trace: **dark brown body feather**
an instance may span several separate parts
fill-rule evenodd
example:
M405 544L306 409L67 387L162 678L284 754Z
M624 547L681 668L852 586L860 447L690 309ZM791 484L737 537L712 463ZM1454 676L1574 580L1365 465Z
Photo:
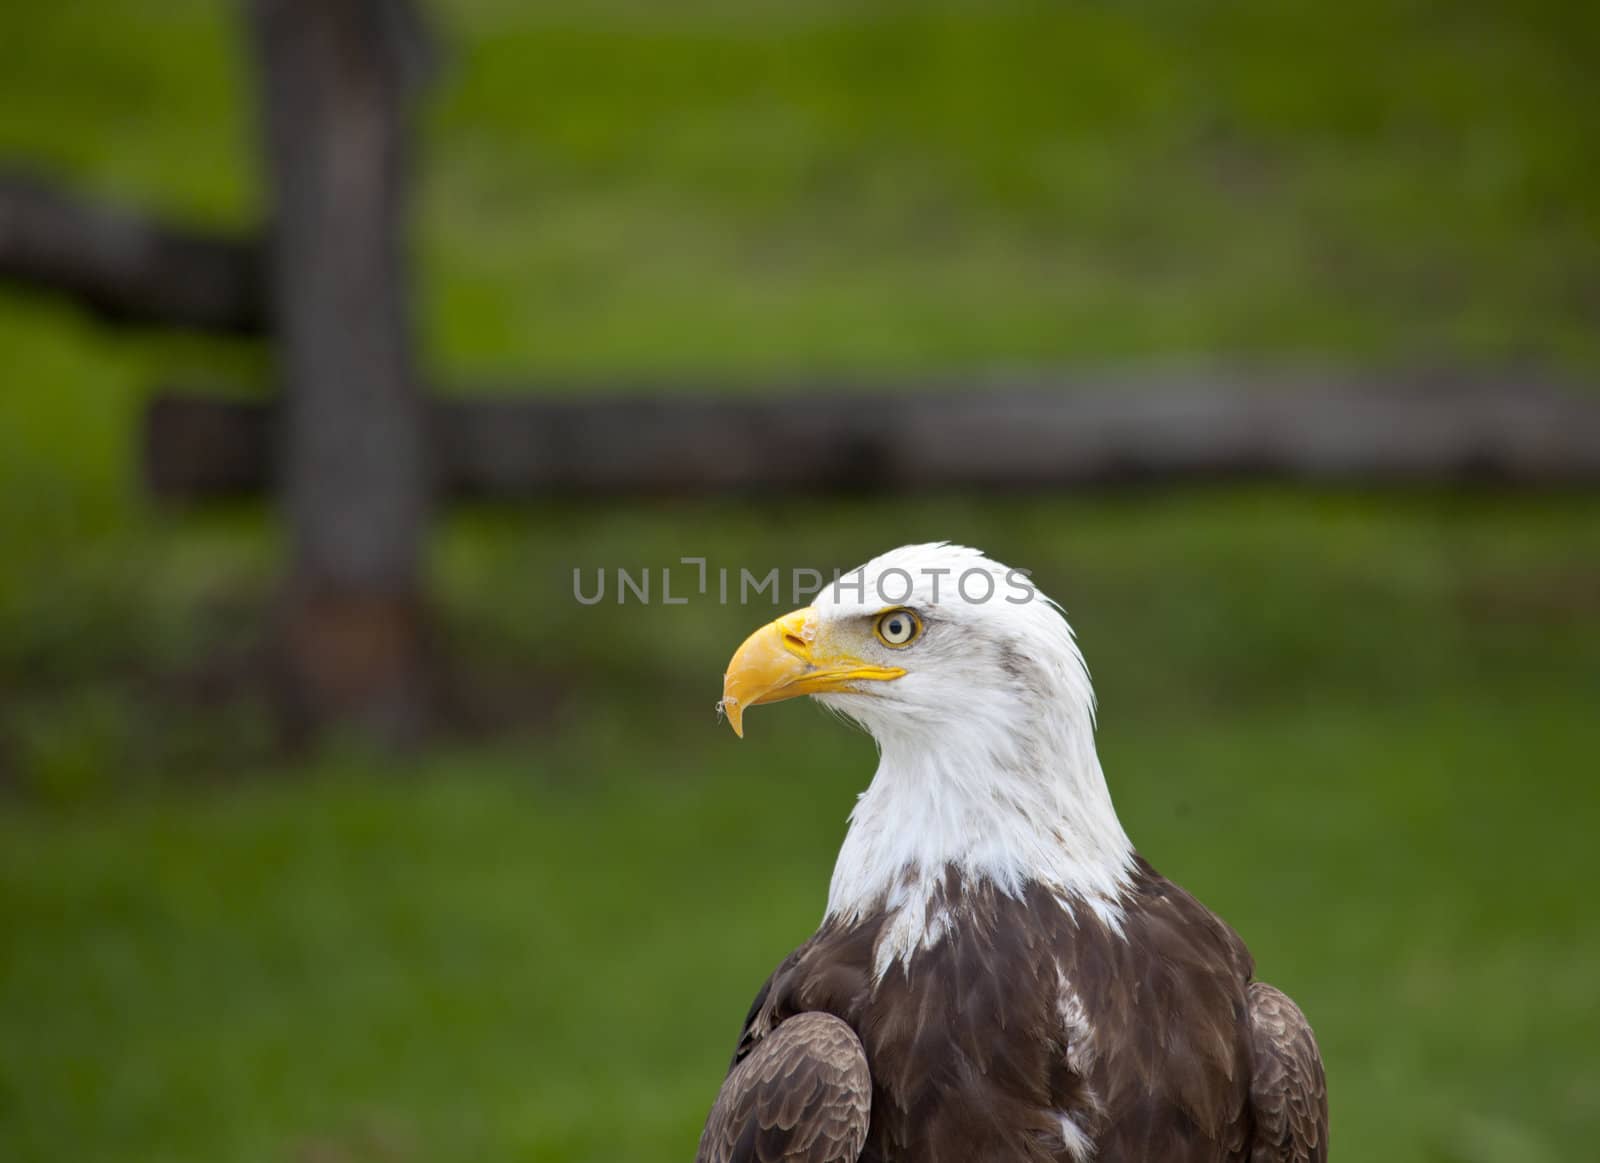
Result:
M829 922L779 966L755 1000L706 1134L751 1103L740 1073L801 1015L833 1014L858 1035L871 1075L871 1106L859 1158L870 1163L1022 1163L1075 1160L1089 1144L1098 1163L1161 1159L1175 1163L1326 1160L1326 1098L1315 1044L1300 1012L1278 991L1250 982L1252 962L1239 937L1201 904L1139 860L1118 931L1082 902L1064 904L1038 885L1013 898L984 883L967 885L951 870L929 909L947 911L953 928L873 983L874 949L887 913L850 925ZM850 1156L784 1152L783 1143L769 1135L761 1153L736 1150L737 1133L718 1132L730 1150L699 1155L707 1163L791 1157L816 1161ZM789 1061L787 1070L814 1075L816 1066ZM804 1063L804 1051L788 1041L784 1052Z

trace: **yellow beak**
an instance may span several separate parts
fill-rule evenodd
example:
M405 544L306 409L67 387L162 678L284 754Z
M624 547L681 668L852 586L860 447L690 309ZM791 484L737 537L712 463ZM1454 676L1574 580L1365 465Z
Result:
M868 664L848 655L819 653L816 648L818 618L814 609L804 608L788 614L755 631L736 651L724 676L724 694L719 705L737 736L743 737L742 715L748 707L803 695L854 689L855 682L891 680L905 675L905 669Z

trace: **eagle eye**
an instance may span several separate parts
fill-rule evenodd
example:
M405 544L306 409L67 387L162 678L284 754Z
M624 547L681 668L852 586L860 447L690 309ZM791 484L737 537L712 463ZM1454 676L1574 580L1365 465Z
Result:
M883 644L892 648L899 648L907 646L921 634L923 628L921 620L912 610L905 608L896 608L884 612L877 618L874 628L875 635Z

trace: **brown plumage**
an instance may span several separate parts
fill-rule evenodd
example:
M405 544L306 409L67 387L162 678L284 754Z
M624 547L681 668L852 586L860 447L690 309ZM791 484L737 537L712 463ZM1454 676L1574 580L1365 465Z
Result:
M871 1080L862 1044L846 1023L825 1013L811 1012L794 1016L739 1059L731 1070L703 1132L697 1158L708 1163L793 1160L809 1163L848 1163L858 1158L867 1133L871 1096Z
M967 1163L1164 1160L1173 1163L1309 1163L1327 1158L1327 1110L1324 1078L1310 1027L1286 995L1251 978L1252 962L1241 941L1223 922L1141 860L1124 906L1120 934L1087 907L1068 908L1037 885L1015 898L983 884L968 886L950 869L939 904L954 921L944 939L873 982L873 952L886 913L851 926L828 923L780 965L756 998L700 1145L701 1163L790 1159ZM870 1062L870 1105L861 1089Z
M1326 1082L1318 1048L1308 1022L1293 1001L1277 989L1263 982L1252 982L1248 995L1252 1044L1251 1106L1256 1122L1250 1163L1313 1163L1327 1158L1328 1114Z

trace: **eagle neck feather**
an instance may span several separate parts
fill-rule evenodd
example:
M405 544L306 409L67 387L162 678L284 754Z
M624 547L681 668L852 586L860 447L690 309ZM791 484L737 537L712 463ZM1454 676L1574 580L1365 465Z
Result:
M1092 703L1071 701L1025 723L995 717L978 724L970 719L945 729L876 730L881 760L869 788L857 799L831 881L826 920L848 925L887 912L874 954L879 981L893 964L933 945L962 923L964 913L993 891L1021 900L1029 883L1043 886L1070 912L1086 906L1116 931L1120 929L1122 896L1133 872L1134 852L1114 810L1093 743Z

